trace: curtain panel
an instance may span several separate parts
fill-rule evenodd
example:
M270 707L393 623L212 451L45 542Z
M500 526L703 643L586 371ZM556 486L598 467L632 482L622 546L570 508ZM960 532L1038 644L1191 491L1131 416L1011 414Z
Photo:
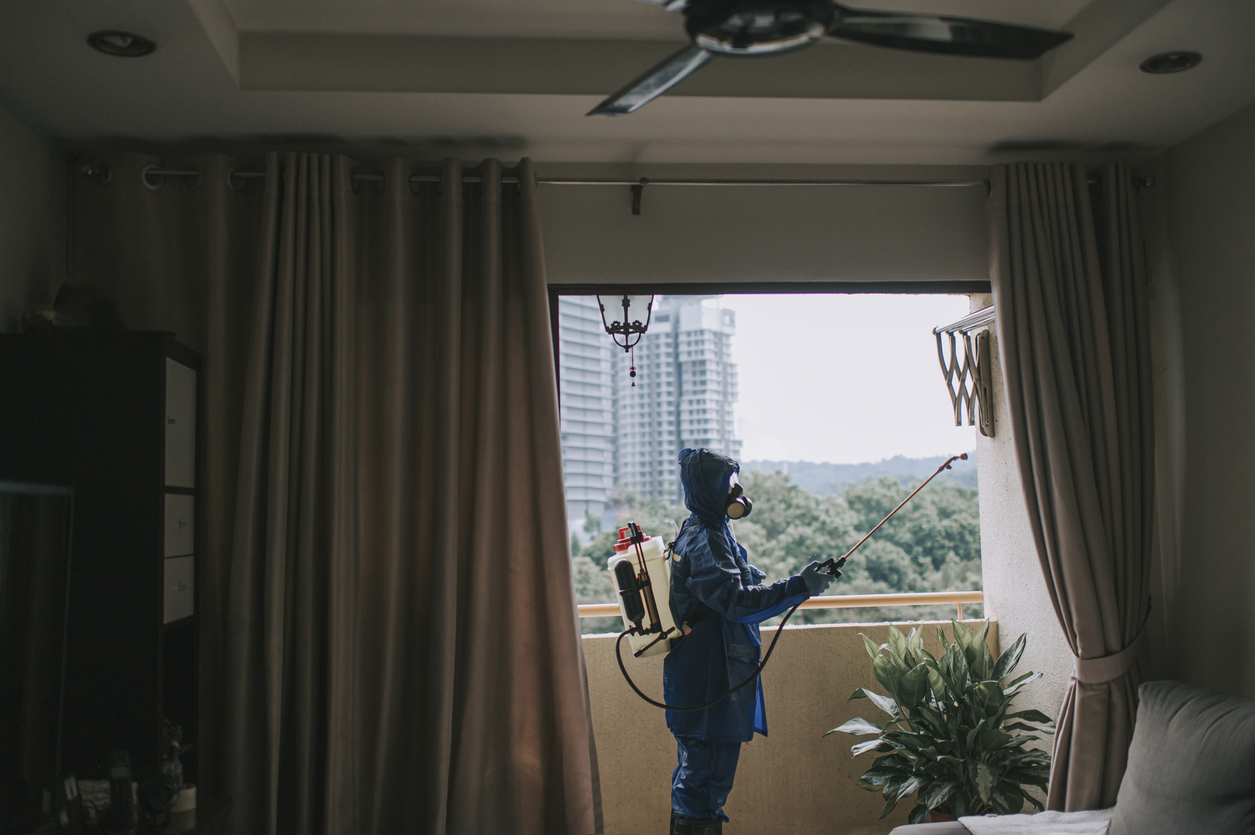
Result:
M1130 172L1122 165L1104 167L1095 211L1085 170L1080 164L1021 164L994 167L990 202L991 266L997 332L1013 436L1030 523L1053 606L1076 660L1057 722L1047 808L1077 810L1112 807L1124 772L1144 669L1139 660L1149 608L1154 484L1149 319L1142 245Z
M251 167L226 155L177 159L106 153L90 160L110 165L111 179L75 177L73 276L109 291L132 327L171 330L205 356L200 584L202 633L202 792L232 797L232 830L253 832L587 833L601 830L596 756L566 538L556 391L534 174L529 160L518 168L518 185L502 183L501 163L489 160L477 169L483 184L463 184L461 164L446 160L438 184L411 185L415 164L400 158L374 165L314 154L268 155L264 179L227 181L230 169ZM155 192L140 184L140 168L149 163L202 172L194 186L169 177ZM354 182L357 171L383 174L382 182Z

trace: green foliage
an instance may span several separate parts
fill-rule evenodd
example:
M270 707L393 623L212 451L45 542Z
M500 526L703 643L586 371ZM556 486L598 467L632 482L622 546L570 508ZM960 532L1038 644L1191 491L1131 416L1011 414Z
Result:
M1022 657L1026 641L1024 634L996 660L987 644L988 621L975 635L961 622L952 621L955 642L950 643L938 627L943 653L939 659L923 648L922 634L915 628L906 636L890 625L888 642L878 647L864 636L875 679L889 695L859 688L850 699L867 699L888 717L881 726L859 716L824 734L840 732L856 736L875 735L851 747L854 757L872 751L881 754L856 782L859 787L881 793L886 802L880 817L888 815L903 798L916 795L909 823L921 823L934 810L957 816L1019 813L1026 801L1040 810L1043 804L1023 787L1046 788L1049 776L1049 754L1024 747L1041 738L1035 733L1053 733L1053 720L1036 710L1010 712L1013 697L1040 674L1026 673L1003 685Z
M830 594L866 594L981 589L978 491L955 482L936 480L914 498L848 561L843 575ZM816 495L800 487L784 472L744 471L745 491L755 502L752 516L735 523L735 534L755 564L773 581L794 575L817 554L824 558L845 553L915 487L887 478L846 486L841 495ZM614 601L614 588L605 567L618 533L613 528L597 534L573 556L578 603ZM794 614L789 623L871 622L898 619L944 619L956 614L953 605L909 608L803 610ZM648 533L670 539L688 514L686 509L619 493L613 498L620 524L634 520ZM584 633L616 631L622 627L613 619L584 619ZM980 617L981 606L965 607L965 612Z
M981 589L978 491L957 483L935 481L913 499L848 560L842 579L829 592L835 594L872 594ZM815 495L796 485L787 473L754 471L744 475L745 490L755 501L754 515L736 525L736 535L749 552L751 560L775 580L796 573L818 553L822 558L843 554L905 498L914 487L888 478L847 486L841 495ZM899 619L907 612L914 619L939 619L954 616L953 606L903 609L825 609L798 611L790 622L810 623L863 622ZM979 607L971 611L979 617Z

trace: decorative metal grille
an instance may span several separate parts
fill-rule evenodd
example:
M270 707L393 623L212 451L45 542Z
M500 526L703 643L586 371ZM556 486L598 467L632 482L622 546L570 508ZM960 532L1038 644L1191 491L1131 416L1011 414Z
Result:
M988 307L972 314L948 326L934 329L939 362L952 404L956 426L962 426L965 415L968 425L977 425L982 435L994 437L991 349L988 327L994 320L994 308Z

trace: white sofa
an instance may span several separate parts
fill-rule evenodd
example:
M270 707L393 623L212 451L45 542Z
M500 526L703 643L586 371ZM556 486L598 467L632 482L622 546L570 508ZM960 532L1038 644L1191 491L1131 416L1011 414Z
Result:
M1108 835L1255 835L1255 701L1221 695L1177 682L1160 681L1143 684L1139 690L1139 707L1128 762L1109 827ZM971 830L958 821L909 825L895 828L890 835L971 835Z

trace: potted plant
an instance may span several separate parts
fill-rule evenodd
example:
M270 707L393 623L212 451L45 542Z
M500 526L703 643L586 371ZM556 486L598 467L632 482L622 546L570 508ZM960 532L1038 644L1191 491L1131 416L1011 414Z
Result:
M1003 685L1018 664L1026 643L1023 634L996 661L987 644L988 620L975 635L959 621L953 621L954 642L950 644L939 626L938 633L944 651L939 659L923 648L922 634L914 628L907 637L890 625L888 643L878 646L863 636L877 682L889 693L885 696L860 687L850 700L865 698L890 717L881 725L857 717L828 732L876 736L851 746L854 757L872 751L882 754L856 782L863 789L881 792L886 802L879 817L887 816L903 798L916 795L909 823L969 815L1020 813L1026 800L1040 811L1043 804L1023 788L1028 785L1045 790L1049 776L1049 753L1024 747L1039 738L1035 733L1053 733L1053 721L1037 710L1010 712L1013 696L1040 674L1026 673Z

